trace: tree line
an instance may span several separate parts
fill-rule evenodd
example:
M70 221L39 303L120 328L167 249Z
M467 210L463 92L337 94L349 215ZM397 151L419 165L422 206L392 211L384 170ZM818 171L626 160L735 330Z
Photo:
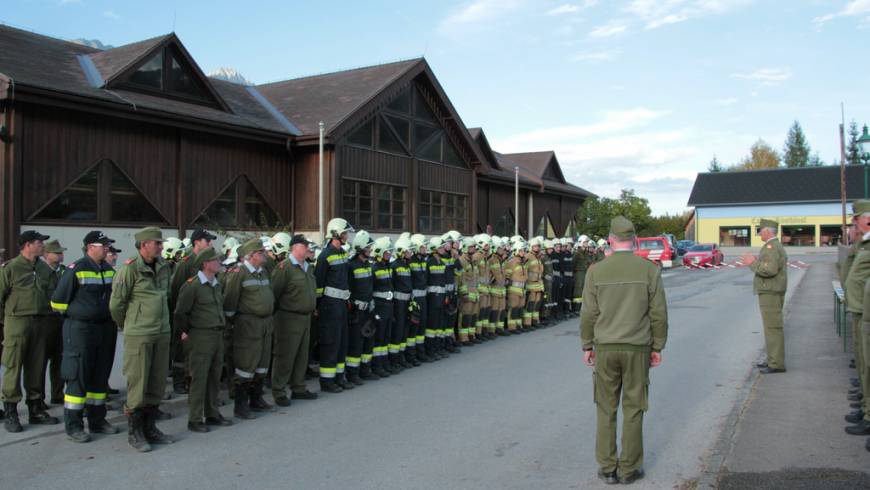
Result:
M652 216L648 200L637 195L633 189L623 189L618 198L596 197L589 197L577 212L575 217L577 232L593 238L607 238L611 219L619 214L631 220L635 226L638 236L656 236L666 233L675 235L678 240L684 238L684 228L692 214L691 210L681 214L666 214L659 216Z
M816 167L825 165L824 161L820 158L818 152L812 152L810 145L799 122L795 120L788 132L781 152L778 151L761 138L750 147L749 154L737 163L730 165L723 164L715 155L708 166L708 172L739 171L760 169L783 168ZM850 148L854 147L855 160L859 162L857 145L856 140L858 136L857 124L853 121L850 127ZM850 155L847 151L847 161Z

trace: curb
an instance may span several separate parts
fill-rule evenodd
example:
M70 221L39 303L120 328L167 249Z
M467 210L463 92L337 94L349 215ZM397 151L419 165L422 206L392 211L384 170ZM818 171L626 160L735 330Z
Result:
M734 404L714 445L704 460L703 469L698 479L696 488L718 488L718 482L725 460L732 452L738 425L742 417L752 400L758 381L762 377L753 364L744 380ZM794 287L788 289L784 302L784 312L783 316L787 321L791 298L802 285L807 269L800 269L800 275ZM764 351L763 346L759 351L758 358L760 359Z

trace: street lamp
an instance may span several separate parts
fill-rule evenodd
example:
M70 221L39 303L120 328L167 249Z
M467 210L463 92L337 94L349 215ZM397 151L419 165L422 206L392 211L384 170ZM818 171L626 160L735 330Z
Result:
M863 161L864 173L864 199L868 198L868 167L870 167L870 134L868 134L868 126L865 124L863 128L863 133L860 138L858 138L856 142L859 148L859 158Z

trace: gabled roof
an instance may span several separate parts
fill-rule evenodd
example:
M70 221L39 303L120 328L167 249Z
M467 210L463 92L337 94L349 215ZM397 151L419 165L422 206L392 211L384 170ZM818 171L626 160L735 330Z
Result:
M478 127L476 128L469 128L469 133L480 151L481 155L484 157L483 162L491 169L498 169L499 167L498 159L496 158L495 153L492 149L482 129Z
M23 100L28 94L34 98L47 96L72 97L82 104L97 104L123 112L142 113L205 123L215 123L268 132L283 138L290 134L283 124L279 121L244 87L213 79L207 80L233 112L228 112L207 106L117 88L110 90L94 86L89 80L80 60L81 55L93 56L109 52L6 26L0 24L0 82L8 77L15 86L15 97ZM141 59L146 47L153 48L175 35L159 36L141 43L119 47L126 55L98 59L108 71L122 65L127 66L134 62L133 58Z
M554 151L541 151L537 152L514 153L504 155L508 158L524 166L536 176L541 179L554 181L562 183L566 183L555 155ZM550 168L557 179L547 179L548 169Z
M698 173L687 205L696 207L713 206L799 203L840 202L840 166L823 166L821 167L786 168L708 173ZM856 165L847 165L845 179L848 200L863 198L863 167Z
M305 134L312 135L319 133L319 122L324 121L326 133L331 133L338 125L400 78L416 65L424 61L421 57L409 60L318 75L259 85L255 86L267 99Z
M150 54L159 46L161 46L174 35L166 34L145 40L90 54L89 56L94 65L105 82L109 82L115 79L119 75L146 58Z

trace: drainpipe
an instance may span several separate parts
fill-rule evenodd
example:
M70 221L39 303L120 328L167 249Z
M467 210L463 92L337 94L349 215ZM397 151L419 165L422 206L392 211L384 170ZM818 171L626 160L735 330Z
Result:
M324 124L321 120L319 123L319 166L318 199L318 214L320 239L324 240L325 235L324 210L325 203L324 190Z
M518 222L519 216L518 212L519 202L519 198L518 175L518 166L515 166L515 220L514 235L518 235Z

